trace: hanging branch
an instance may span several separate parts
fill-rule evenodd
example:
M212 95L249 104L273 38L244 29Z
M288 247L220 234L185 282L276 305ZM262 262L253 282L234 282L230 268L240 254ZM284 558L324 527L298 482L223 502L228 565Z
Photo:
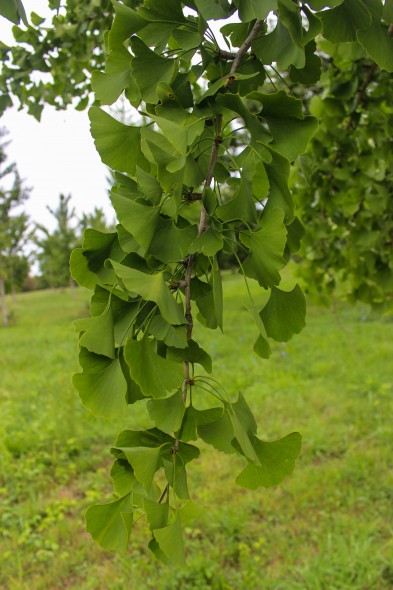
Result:
M185 278L186 287L185 288L185 315L187 322L186 331L188 340L192 339L193 321L191 299L191 280L197 255L192 253L188 258L187 268ZM221 135L222 129L222 114L218 114L215 120L215 137L213 142L208 170L204 185L204 190L210 187L212 181L214 176L214 170L217 160L219 151L219 147L223 140ZM257 20L248 36L234 57L230 71L230 75L234 74L259 31L261 26L261 21ZM207 211L202 203L198 232L199 237L206 229ZM186 390L190 381L190 363L185 360L184 365L185 384ZM183 399L186 403L186 392L183 388ZM233 78L229 78L227 86L231 85Z

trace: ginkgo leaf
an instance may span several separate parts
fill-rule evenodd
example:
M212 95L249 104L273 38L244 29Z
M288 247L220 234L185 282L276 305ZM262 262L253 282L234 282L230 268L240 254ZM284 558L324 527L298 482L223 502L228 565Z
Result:
M88 259L84 256L82 248L77 248L72 251L70 258L70 273L72 277L79 285L88 289L93 289L97 283L98 279L97 275L90 270L88 266Z
M119 122L99 108L93 106L89 111L89 116L91 124L91 133L94 139L95 145L103 163L114 169L132 174L135 173L137 163L141 160L140 139L140 129L137 127L125 125Z
M198 410L191 405L186 408L180 429L177 434L182 441L187 442L191 440L197 440L199 435L197 430L199 426L201 426L218 421L223 415L224 411L224 407L216 407L204 410Z
M262 104L263 107L260 115L267 123L274 141L270 145L273 149L291 161L305 151L310 140L317 130L318 123L316 118L309 116L304 116L302 109L302 102L294 97L290 96L283 91L271 94L263 94L259 92L250 93L247 98L258 101ZM290 135L291 141L287 141Z
M115 490L121 496L123 496L130 492L134 487L137 480L136 479L131 466L125 459L117 459L113 464L111 471L111 476Z
M124 357L130 369L130 373L132 378L140 387L144 395L148 397L160 398L167 397L168 393L181 387L182 381L184 378L182 366L174 362L159 356L156 351L156 342L145 339L138 341L129 339L124 348Z
M165 281L163 272L152 274L147 274L121 264L111 261L116 274L123 282L126 288L132 293L137 293L144 299L148 301L152 301L157 304L164 319L169 323L175 325L185 324L186 322L183 312L182 305L177 303Z
M186 361L192 363L197 363L204 367L205 370L210 374L212 370L212 360L209 354L199 346L197 342L191 339L189 339L187 343L187 347L183 348L179 348L169 347L167 353L167 358L170 359L177 360L178 362L182 362Z
M144 497L143 503L150 529L153 530L163 528L167 526L169 514L169 503L165 502L161 503L154 502Z
M154 316L149 326L149 332L158 340L162 340L168 347L183 348L187 348L187 341L186 332L183 326L172 326L160 316Z
M112 48L122 47L123 42L148 24L146 20L130 7L115 0L113 0L113 4L115 11L115 17L109 35L109 47Z
M120 449L124 454L132 467L136 478L144 487L146 491L150 491L154 476L160 465L161 454L166 449L166 445L153 447L132 447L130 448L124 447Z
M102 417L109 418L124 413L127 407L126 399L127 387L127 383L122 371L119 359L112 360L89 352L85 349L81 349L80 358L80 363L83 369L83 373L76 373L73 377L73 385L78 391L83 404L97 417Z
M84 347L91 352L114 359L115 357L115 351L114 330L112 312L109 304L108 307L101 315L74 321L74 327L79 332L83 332L80 337L80 346Z
M85 516L87 529L92 536L104 549L111 550L125 551L128 545L133 519L133 509L132 492L111 503L91 506L87 511Z
M180 390L173 395L165 399L148 400L147 409L150 416L157 426L159 428L165 432L169 433L177 431L180 428L185 411L185 405Z
M286 242L287 231L283 222L284 216L284 212L279 209L271 209L266 211L261 221L261 228L246 235L241 235L240 238L243 243L250 248L251 253L243 263L243 269L246 275L257 280L261 286L266 289L279 283L281 279L279 272L285 265L283 255Z
M137 59L133 59L132 68L132 74L137 84L142 98L146 103L158 103L157 90L157 84L162 81L169 84L173 79L177 64L176 60L161 57L147 46L142 40L137 37L133 37L131 41L132 50Z
M305 327L306 301L303 292L297 284L291 292L283 291L275 287L272 288L271 294L269 300L260 313L260 315L266 329L268 336L279 342L286 342L295 334L299 333Z
M253 445L260 464L248 463L240 474L236 479L236 483L241 486L254 490L260 487L270 487L278 485L288 475L292 472L295 466L295 461L300 454L301 446L301 438L300 434L295 432L279 440L271 442L260 441L257 437L253 437Z
M243 22L247 22L256 19L264 20L270 12L277 9L277 0L268 0L262 3L258 0L239 0L239 17Z
M160 548L172 564L181 567L185 565L184 546L180 517L177 517L174 523L166 527L158 529L154 531L154 536Z

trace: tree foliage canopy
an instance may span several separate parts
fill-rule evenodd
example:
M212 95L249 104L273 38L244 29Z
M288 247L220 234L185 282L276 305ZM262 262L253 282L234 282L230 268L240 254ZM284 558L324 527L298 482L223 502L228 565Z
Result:
M32 236L29 218L25 212L20 210L20 206L24 204L29 195L29 190L25 186L14 163L8 164L6 152L7 141L0 144L0 274L0 294L2 309L2 325L8 325L8 312L5 297L6 283L13 290L18 282L26 276L27 264L22 249ZM6 135L5 130L0 130L0 140Z

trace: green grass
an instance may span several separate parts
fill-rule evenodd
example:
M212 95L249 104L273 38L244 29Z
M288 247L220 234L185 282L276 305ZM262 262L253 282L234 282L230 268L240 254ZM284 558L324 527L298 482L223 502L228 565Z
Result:
M294 474L278 488L251 492L236 487L233 480L242 462L203 446L201 460L190 467L190 489L200 515L187 531L187 569L173 571L155 562L146 548L147 535L143 523L135 529L128 553L122 556L102 551L84 530L83 512L93 502L110 500L112 492L109 449L119 429L135 425L143 416L133 410L116 425L92 417L82 406L70 383L71 375L77 369L77 344L71 321L88 313L88 293L79 289L73 299L70 292L42 292L20 295L13 309L13 326L0 330L0 588L7 590L210 590L384 590L393 588L393 471L392 432L393 323L360 307L354 309L339 304L337 313L309 306L307 328L286 345L276 344L271 361L260 361L251 351L257 333L242 306L245 288L239 277L227 273L224 284L228 307L224 336L196 328L196 336L214 358L214 375L230 392L243 391L258 419L260 436L273 439L298 429L303 434L303 451Z

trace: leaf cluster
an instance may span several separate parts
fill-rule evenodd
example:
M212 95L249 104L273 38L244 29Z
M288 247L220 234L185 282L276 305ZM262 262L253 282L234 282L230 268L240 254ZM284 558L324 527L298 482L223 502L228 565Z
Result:
M344 28L339 35L355 35L371 46L368 35L376 22L387 32L379 10L363 1L360 13L353 21L350 0L329 2L314 0L300 5L289 0L271 0L262 7L259 1L192 0L188 2L147 0L136 10L127 3L114 2L115 17L110 30L105 34L106 70L92 72L92 82L97 102L90 110L91 132L102 161L114 171L115 183L110 196L119 222L114 233L85 230L83 245L71 255L71 275L83 286L93 290L91 317L78 321L81 372L73 376L83 404L95 415L111 418L131 412L135 403L145 408L152 427L121 432L112 450L115 497L112 503L90 507L86 515L88 530L107 549L126 549L134 522L145 517L151 533L149 548L160 560L181 565L184 559L182 528L194 514L187 483L187 465L200 454L193 442L199 439L224 452L241 456L245 466L236 479L238 484L253 489L278 485L292 470L300 449L300 435L295 432L273 443L260 440L251 410L240 392L228 392L210 376L213 360L192 337L195 319L208 329L224 328L224 301L218 257L223 253L234 255L245 281L245 303L255 321L255 351L261 358L269 358L271 340L286 341L305 326L305 300L299 285L288 291L280 288L281 271L298 248L304 229L296 215L289 184L290 164L305 151L318 126L316 117L305 113L301 101L283 91L270 92L268 65L287 69L297 84L314 84L320 73L315 37L322 33L331 38L337 13ZM145 123L126 125L110 116L101 106L112 104L123 94ZM220 28L228 49L220 48L208 21L226 19L236 13L240 22L228 21ZM271 31L267 16L273 9L276 19ZM258 296L251 295L250 280L259 287Z

